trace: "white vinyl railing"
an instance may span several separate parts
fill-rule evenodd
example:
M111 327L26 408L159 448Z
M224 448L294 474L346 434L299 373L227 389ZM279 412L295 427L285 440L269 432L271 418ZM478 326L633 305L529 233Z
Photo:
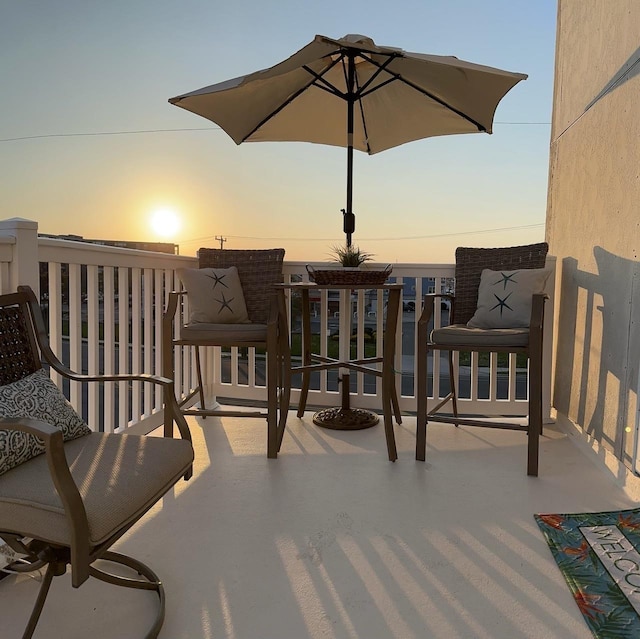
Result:
M417 322L422 311L424 293L453 291L454 285L454 264L395 264L389 280L404 284L399 322L396 332L396 357L394 365L397 390L401 411L415 412L416 399L415 394L417 336ZM470 353L467 360L461 360L457 353L453 359L456 366L456 387L460 396L461 411L470 414L516 416L525 415L527 411L528 372L526 367L519 367L516 354L507 355L507 362L500 361L496 353L490 354L487 362L481 361L478 353ZM374 343L377 355L381 354L385 300L378 295L370 297L369 292L359 291L352 296L353 329L357 357L365 356L365 336L375 335ZM335 371L323 371L316 374L309 394L308 405L323 406L339 405L339 391ZM549 299L545 312L545 352L543 404L547 420L550 413L553 304L553 276L548 289ZM380 381L358 374L351 376L351 392L355 394L354 405L374 410L379 409ZM331 304L331 294L324 292L319 298L315 329L323 355L327 356L327 339L338 327ZM450 387L447 356L436 356L428 363L430 396L431 404L447 394ZM308 279L305 263L287 262L285 266L285 278L288 282ZM288 299L288 317L292 338L292 346L296 344L297 319L295 303ZM448 306L435 304L434 326L437 327L448 321ZM294 379L293 403L297 402L299 392ZM549 257L548 267L555 267L555 258ZM226 390L218 388L218 393L226 395Z
M49 329L52 348L64 363L74 370L89 373L161 373L161 322L169 291L181 288L175 272L179 268L197 266L197 258L111 247L65 240L37 238L37 223L25 220L0 220L0 292L9 292L24 283L40 291L42 306ZM404 284L401 317L396 335L396 381L401 411L415 411L414 379L417 323L422 307L422 293L451 289L455 266L438 264L394 264L391 279ZM130 385L108 383L89 390L74 382L64 389L73 404L93 428L108 431L126 427L146 431L160 424L161 396L140 384ZM475 353L468 362L458 363L459 386L467 412L492 415L523 415L526 410L526 370L519 370L514 355L503 368L493 353L487 366L481 365ZM250 350L210 348L203 358L208 394L234 401L260 402L265 400L264 355ZM374 349L381 353L386 300L362 290L352 297L354 345L359 358ZM325 291L318 297L312 329L325 356L338 327L336 297ZM308 406L332 406L340 402L336 373L324 371L312 377ZM375 377L352 374L353 406L379 410L380 382ZM187 348L176 349L176 390L183 397L195 386L194 354ZM429 365L431 397L443 396L448 388L448 374L437 356ZM299 306L294 299L288 299L288 315L294 358L300 341ZM308 280L305 262L285 262L285 281ZM545 415L550 412L551 342L547 339L545 373ZM546 309L546 336L552 336L553 302ZM435 326L446 318L448 310L436 305ZM299 380L294 380L292 404L298 401Z
M43 309L46 313L52 348L70 369L91 374L138 373L161 373L161 337L162 317L168 294L177 284L174 273L177 268L196 265L194 259L169 254L130 250L63 240L40 239L38 257L40 264L40 292ZM162 405L161 388L135 382L131 387L124 383L105 383L102 388L92 383L85 391L80 383L70 384L70 401L80 412L102 430L110 431L117 425L130 425L159 415ZM178 389L183 380L182 367L178 367L181 374L177 382ZM54 374L54 381L61 382Z

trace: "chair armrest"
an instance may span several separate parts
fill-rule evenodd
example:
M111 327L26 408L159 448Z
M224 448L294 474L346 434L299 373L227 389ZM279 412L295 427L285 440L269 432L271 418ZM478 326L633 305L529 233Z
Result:
M35 330L37 343L43 360L57 372L63 376L78 382L103 381L148 381L163 384L171 383L171 380L152 375L138 374L96 375L87 375L74 372L60 361L50 346L47 332L39 305L32 288L19 285L18 290L27 294L30 313Z
M192 442L191 433L185 418L180 410L175 396L173 380L160 376L148 374L125 374L103 375L93 375L77 374L70 370L59 362L59 367L50 362L52 367L58 372L64 376L75 381L88 383L93 382L131 382L135 381L145 383L149 383L163 386L163 396L164 410L170 414L173 421L178 428L181 438Z
M187 423L179 409L175 397L173 380L167 377L161 377L157 375L140 374L87 375L74 372L60 361L50 347L47 332L37 300L33 291L30 287L20 286L18 290L27 294L30 312L36 334L38 344L43 360L50 365L53 369L64 377L79 382L131 382L135 381L154 384L163 386L163 392L165 411L169 411L180 432L182 438L192 441ZM173 304L174 315L179 297L187 292L171 292L168 308Z
M529 328L530 326L530 333L537 331L542 331L544 316L544 308L545 302L548 298L548 295L544 293L537 293L532 296L532 303L530 321Z
M118 382L135 381L163 386L164 411L170 414L173 421L178 428L181 438L186 440L192 442L191 433L185 418L180 410L175 396L174 383L171 379L155 375L147 374L127 374L105 375L85 375L73 373L67 369L68 373L66 376L76 381L83 382Z
M175 316L177 309L180 297L181 297L187 294L187 291L170 291L168 297L167 306L163 315L163 326L166 321L172 322Z
M277 325L279 320L279 313L280 313L278 297L278 292L274 290L269 300L269 311L267 321L267 326L272 325Z
M64 451L64 443L62 431L47 422L29 418L0 418L0 428L4 429L24 432L35 436L44 442L46 459L51 477L56 490L61 500L68 520L71 533L71 560L73 585L78 588L89 576L89 548L88 544L89 534L87 517L85 507L76 484L71 474Z
M425 294L423 298L423 309L419 319L418 320L418 325L423 324L428 324L433 316L435 301L436 298L440 298L449 299L453 305L455 300L455 296L449 293L432 293L428 294Z
M0 429L24 432L35 436L44 441L45 447L57 433L62 437L62 432L50 423L40 420L20 417L14 418L0 417Z

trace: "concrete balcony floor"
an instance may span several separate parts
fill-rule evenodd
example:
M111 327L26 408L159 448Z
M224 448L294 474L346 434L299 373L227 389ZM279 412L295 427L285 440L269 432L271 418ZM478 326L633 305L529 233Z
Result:
M314 427L311 412L299 421L292 412L278 460L266 459L266 426L263 420L231 418L190 421L196 448L195 476L189 483L181 482L116 547L148 563L163 579L167 595L167 610L162 639L352 639L517 639L522 638L589 639L590 633L533 519L533 514L596 511L633 507L636 503L577 444L575 436L549 425L542 440L540 476L532 479L525 474L526 438L522 433L434 424L429 427L427 464L414 460L415 419L407 416L396 430L399 458L395 464L388 462L382 424L363 431L339 432ZM68 575L55 580L35 636L41 638L90 639L143 637L157 601L152 594L122 589L91 580L78 590L71 589ZM0 636L19 638L36 595L37 581L25 576L9 576L0 582Z

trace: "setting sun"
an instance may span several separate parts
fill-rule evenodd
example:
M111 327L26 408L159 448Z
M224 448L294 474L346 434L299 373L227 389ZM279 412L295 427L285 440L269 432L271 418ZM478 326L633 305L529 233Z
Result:
M153 231L159 236L167 238L173 237L180 229L181 225L181 221L178 215L174 210L164 208L155 210L151 215L150 220L150 224Z

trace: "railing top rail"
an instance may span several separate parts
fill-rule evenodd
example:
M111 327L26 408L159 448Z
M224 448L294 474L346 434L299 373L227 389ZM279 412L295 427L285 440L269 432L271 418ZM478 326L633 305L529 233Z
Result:
M64 262L103 266L131 266L133 261L142 268L174 268L187 267L197 264L197 258L190 256L185 256L120 247L108 246L72 240L66 240L47 238L38 238L40 261Z

